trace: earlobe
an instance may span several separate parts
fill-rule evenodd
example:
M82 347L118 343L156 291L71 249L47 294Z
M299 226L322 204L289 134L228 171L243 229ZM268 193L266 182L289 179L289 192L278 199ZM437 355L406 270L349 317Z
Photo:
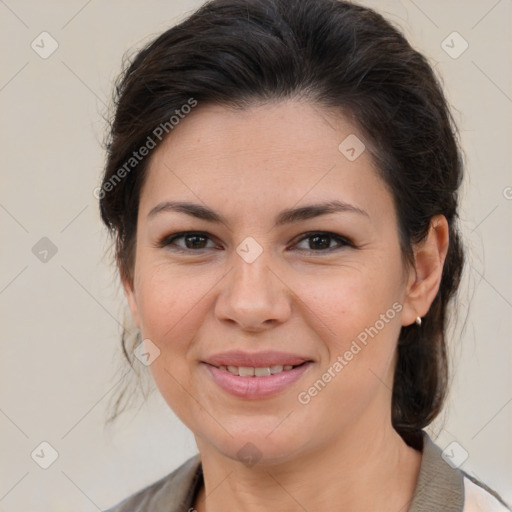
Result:
M139 319L137 303L135 295L134 286L133 282L129 282L124 279L122 282L124 293L128 303L132 316L134 322L140 330L140 323Z
M417 317L424 317L427 313L438 292L441 281L444 264L449 244L449 227L446 218L442 215L437 215L431 219L428 235L425 239L414 247L414 265L411 269L405 297L402 318L402 325L406 326L415 322Z

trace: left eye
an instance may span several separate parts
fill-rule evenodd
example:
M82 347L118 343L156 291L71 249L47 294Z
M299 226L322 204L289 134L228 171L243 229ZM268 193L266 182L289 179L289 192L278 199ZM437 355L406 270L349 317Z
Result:
M299 240L299 244L296 245L297 248L301 242L306 241L308 247L304 248L299 248L299 250L307 250L317 252L325 252L345 246L352 246L351 242L344 238L333 233L325 232L315 232L313 233L308 233ZM330 247L333 241L338 244L337 247Z
M352 243L344 237L328 232L311 232L303 235L294 246L293 250L319 252L327 252L347 246L353 247ZM158 247L167 247L172 246L172 249L180 251L198 251L216 247L208 234L200 232L183 232L166 237L158 243ZM307 247L299 247L306 241ZM181 240L184 244L178 244L177 240ZM208 241L213 244L208 246ZM333 241L336 245L332 246Z

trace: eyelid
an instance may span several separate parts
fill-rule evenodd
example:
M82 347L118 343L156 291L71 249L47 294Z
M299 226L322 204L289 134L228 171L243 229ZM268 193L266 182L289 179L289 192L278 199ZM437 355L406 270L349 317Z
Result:
M346 237L330 231L314 230L302 233L291 242L293 246L316 235L326 235L340 244L336 247L321 250L305 249L291 249L295 251L320 254L330 253L345 247L357 248L355 245L350 239ZM172 244L173 241L187 236L201 236L216 244L215 237L207 232L199 231L184 231L171 234L164 237L154 245L159 248L165 248L173 245L172 250L184 253L201 253L201 252L212 248L192 249L188 249Z
M174 240L188 236L202 236L215 243L215 237L207 232L197 231L185 231L174 233L170 235L165 236L158 241L155 246L159 248L164 248L173 245L173 250L190 253L193 252L200 252L206 249L196 249L198 250L189 249L177 246L172 244Z
M315 253L319 254L324 253L329 253L342 248L347 247L356 248L355 244L349 239L346 237L330 231L315 230L317 231L310 231L301 234L299 238L292 243L295 245L303 241L316 235L325 235L336 241L341 244L337 247L333 247L328 249L323 250L293 249L299 251L304 251L310 253Z

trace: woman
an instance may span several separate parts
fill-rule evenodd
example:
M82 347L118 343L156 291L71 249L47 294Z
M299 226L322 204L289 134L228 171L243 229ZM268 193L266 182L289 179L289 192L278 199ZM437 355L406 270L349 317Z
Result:
M117 264L132 315L144 342L135 347L123 346L130 361L135 356L147 364L164 399L195 435L199 453L171 474L115 506L111 511L325 510L433 511L508 510L498 495L451 464L423 430L441 411L447 385L446 336L447 308L458 286L464 260L457 225L458 190L462 177L461 158L446 101L429 65L388 22L370 9L334 0L214 0L156 39L138 54L119 81L105 173L99 195L102 218L115 237Z

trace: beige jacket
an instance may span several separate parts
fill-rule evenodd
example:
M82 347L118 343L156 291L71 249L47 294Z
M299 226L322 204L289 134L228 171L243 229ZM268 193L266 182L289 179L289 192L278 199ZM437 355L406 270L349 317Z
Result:
M408 512L506 512L510 510L496 493L461 470L452 468L443 458L440 448L423 431L423 453L419 477L412 501ZM197 494L203 483L203 478L200 457L196 455L188 460L176 470L158 481L127 498L106 512L194 512L193 505Z

